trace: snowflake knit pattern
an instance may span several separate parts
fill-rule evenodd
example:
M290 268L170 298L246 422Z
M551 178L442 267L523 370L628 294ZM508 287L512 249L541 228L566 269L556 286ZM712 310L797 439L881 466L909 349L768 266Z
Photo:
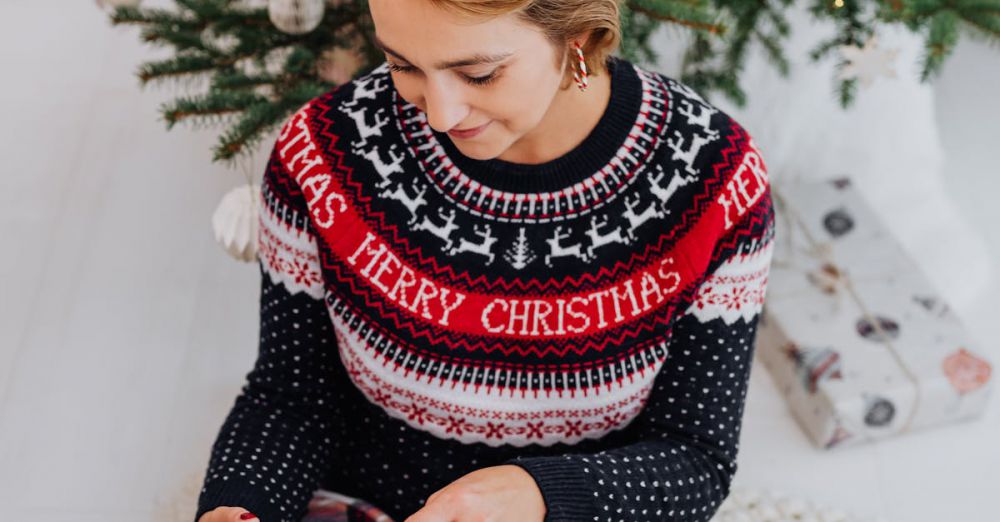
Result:
M245 507L266 522L300 522L313 492L320 488L369 501L399 522L420 509L427 496L475 469L505 464L520 465L535 479L548 509L544 521L709 521L727 495L734 475L757 322L763 304L772 250L774 220L766 166L750 135L736 122L679 81L610 56L611 99L596 128L571 152L543 164L524 164L464 157L447 135L429 127L425 113L399 96L386 64L305 104L283 124L266 167L260 194L260 340L258 357L213 446L196 516L221 505Z

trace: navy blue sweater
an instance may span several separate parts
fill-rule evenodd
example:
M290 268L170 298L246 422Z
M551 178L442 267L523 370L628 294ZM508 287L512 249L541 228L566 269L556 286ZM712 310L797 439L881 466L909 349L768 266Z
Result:
M221 505L246 507L264 522L300 521L313 491L322 488L365 499L400 521L418 510L429 495L474 469L503 464L519 464L536 480L548 510L544 521L705 521L726 497L736 468L741 421L771 256L774 222L766 166L750 135L736 122L677 80L611 57L611 100L594 131L571 152L546 163L529 165L464 157L446 135L429 127L424 113L398 96L386 65L310 101L284 123L264 174L260 199L260 354L214 443L196 516Z

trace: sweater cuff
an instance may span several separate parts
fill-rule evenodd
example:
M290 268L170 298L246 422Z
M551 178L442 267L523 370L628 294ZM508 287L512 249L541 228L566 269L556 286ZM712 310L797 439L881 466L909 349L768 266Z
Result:
M298 521L308 512L308 506L302 506L298 513L290 513L283 510L270 499L271 493L257 490L251 485L231 480L211 484L200 495L194 521L195 522L205 513L222 506L240 507L256 515L260 522L275 522Z
M506 461L505 464L516 465L526 470L534 479L543 497L546 508L546 514L543 522L578 522L592 519L595 514L595 491L579 462L568 455L563 456L516 458Z

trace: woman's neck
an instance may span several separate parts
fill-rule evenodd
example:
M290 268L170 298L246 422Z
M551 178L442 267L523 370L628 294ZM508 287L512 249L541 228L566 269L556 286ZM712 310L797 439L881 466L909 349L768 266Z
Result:
M600 75L590 77L586 91L580 91L574 83L570 88L558 91L540 123L496 158L509 162L525 164L536 164L548 162L569 152L582 143L597 125L608 106L611 94L611 79L608 71L604 70Z

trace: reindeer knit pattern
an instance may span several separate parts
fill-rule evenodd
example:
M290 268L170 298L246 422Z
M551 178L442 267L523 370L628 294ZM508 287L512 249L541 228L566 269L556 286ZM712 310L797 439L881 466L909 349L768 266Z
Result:
M258 357L213 445L196 516L219 506L242 506L268 522L301 521L313 492L322 488L369 501L399 522L420 509L429 495L475 469L506 464L520 465L535 479L546 505L545 521L707 521L727 495L734 475L757 322L763 304L772 250L774 221L766 166L753 140L739 124L680 82L613 56L608 59L612 90L610 103L590 135L569 153L540 165L473 159L460 153L447 134L431 129L422 110L400 98L385 64L306 103L282 125L264 175L259 202L260 340Z

